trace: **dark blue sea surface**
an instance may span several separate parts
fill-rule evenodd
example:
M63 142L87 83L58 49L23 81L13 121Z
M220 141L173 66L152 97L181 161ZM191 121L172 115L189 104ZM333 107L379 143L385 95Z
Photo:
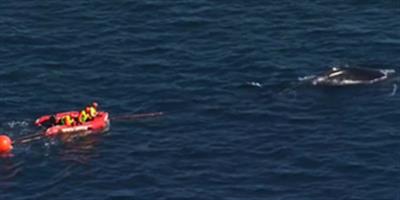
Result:
M110 132L66 142L56 139L45 139L14 147L13 154L0 158L0 199L26 200L41 199L61 200L78 199L92 200L159 199L239 200L292 199L400 199L400 94L392 93L397 83L390 82L358 87L321 88L299 83L298 79L319 73L332 67L342 65L393 69L400 73L400 2L395 0L381 1L329 1L325 0L307 1L212 1L208 0L84 1L5 1L0 3L0 132L14 138L34 133L39 129L32 124L36 118L46 114L79 109L94 100L99 102L101 109L110 113L111 118L119 115L163 111L165 116L133 121L111 121Z

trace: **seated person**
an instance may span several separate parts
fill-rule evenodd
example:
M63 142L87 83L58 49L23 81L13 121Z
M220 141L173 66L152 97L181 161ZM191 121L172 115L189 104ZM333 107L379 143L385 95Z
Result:
M97 110L98 104L95 102L93 102L93 103L87 106L84 110L80 111L79 115L78 116L78 122L81 124L85 123L94 119L97 115Z
M72 126L76 125L76 120L75 122L74 118L69 115L65 115L67 116L62 117L60 121L60 125Z

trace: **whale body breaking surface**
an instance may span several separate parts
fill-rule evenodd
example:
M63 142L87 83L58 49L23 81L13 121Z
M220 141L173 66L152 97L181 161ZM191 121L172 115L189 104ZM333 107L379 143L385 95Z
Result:
M391 75L395 73L395 70L391 69L373 69L369 68L349 67L333 67L328 71L322 74L311 79L312 85L331 86L336 86L357 85L372 84L378 82L388 79Z

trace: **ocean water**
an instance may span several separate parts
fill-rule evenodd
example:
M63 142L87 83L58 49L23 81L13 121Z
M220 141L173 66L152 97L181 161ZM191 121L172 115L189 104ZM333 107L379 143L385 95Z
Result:
M322 0L297 2L284 0L275 2L261 1L158 0L138 1L53 1L3 1L0 6L0 131L14 138L35 133L38 129L32 125L36 118L46 114L79 109L92 101L98 101L102 110L109 112L112 118L120 115L163 111L164 116L133 121L111 121L111 131L101 135L91 136L70 142L47 138L27 144L15 146L13 153L0 159L0 199L26 200L35 199L62 200L66 199L105 200L146 199L252 200L277 199L400 199L400 143L399 106L400 94L393 94L396 83L388 82L362 87L319 88L299 83L299 79L322 72L333 66L352 65L400 70L400 1L330 1Z

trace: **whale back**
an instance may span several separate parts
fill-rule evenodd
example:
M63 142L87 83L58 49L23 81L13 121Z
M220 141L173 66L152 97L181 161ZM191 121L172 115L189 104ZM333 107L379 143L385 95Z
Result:
M328 85L337 86L344 85L367 84L374 83L383 80L387 78L390 71L386 70L382 70L366 68L350 67L345 67L341 68L335 67L319 76L315 77L312 81L313 85Z

